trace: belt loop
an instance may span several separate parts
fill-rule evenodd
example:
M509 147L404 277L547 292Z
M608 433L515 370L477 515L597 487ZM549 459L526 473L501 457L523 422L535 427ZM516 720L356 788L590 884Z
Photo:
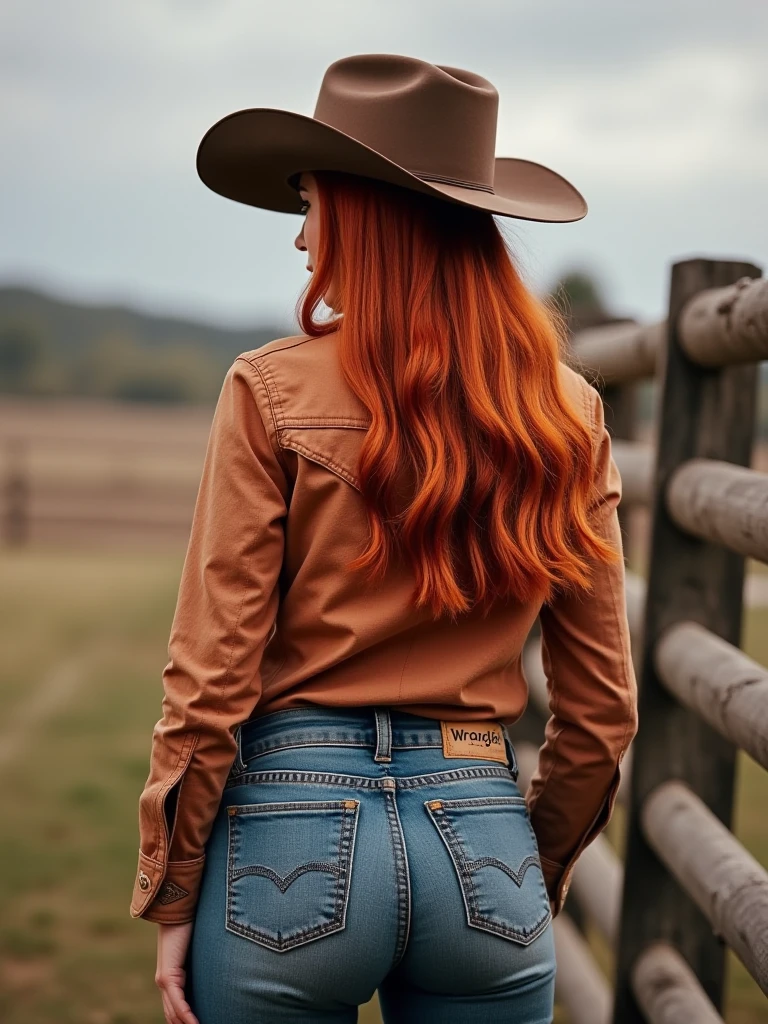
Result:
M509 767L515 781L518 779L519 769L516 758L513 745L508 732L505 722L500 722L509 761Z
M376 748L374 756L375 762L391 762L392 736L391 716L388 708L374 708L376 727Z

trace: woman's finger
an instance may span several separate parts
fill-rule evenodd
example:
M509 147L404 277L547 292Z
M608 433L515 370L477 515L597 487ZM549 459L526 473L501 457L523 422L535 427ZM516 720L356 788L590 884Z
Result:
M200 1024L185 998L183 987L176 978L165 978L158 981L162 999L163 1009L167 1024Z
M172 1024L199 1024L199 1022L185 998L183 990L180 986L173 984L167 988L166 992L173 1012L176 1018Z
M178 1020L169 1000L164 992L162 996L163 1011L166 1024L178 1024Z

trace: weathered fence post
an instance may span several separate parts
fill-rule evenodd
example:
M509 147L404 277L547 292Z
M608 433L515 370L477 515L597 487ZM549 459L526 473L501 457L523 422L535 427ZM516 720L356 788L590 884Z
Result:
M30 488L28 472L27 446L21 438L9 438L6 443L6 457L3 484L3 525L2 532L5 545L11 547L21 546L29 541L29 510Z
M693 620L733 644L740 646L744 556L685 532L672 521L665 504L666 485L675 469L694 457L717 459L743 466L750 465L755 416L757 362L711 369L697 365L685 355L678 334L678 317L686 301L704 289L729 285L744 277L760 277L760 269L747 263L690 259L672 267L666 349L660 378L659 437L655 468L648 580L640 684L639 732L634 742L625 874L616 976L614 1024L642 1024L645 1020L630 987L636 961L652 942L666 941L678 949L717 1009L722 1006L725 947L704 917L663 866L643 836L642 813L647 797L663 782L676 778L686 783L726 826L730 827L733 795L735 748L700 718L676 702L657 677L653 652L662 631L676 621Z

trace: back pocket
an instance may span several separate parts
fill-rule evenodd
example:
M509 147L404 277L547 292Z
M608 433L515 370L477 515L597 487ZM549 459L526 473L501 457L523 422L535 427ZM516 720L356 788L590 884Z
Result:
M543 932L552 916L534 834L523 797L482 797L473 798L425 801L425 807L445 844L453 862L464 901L468 925L503 937L526 946Z
M280 953L345 928L350 887L351 870L360 801L348 799L336 801L298 801L229 806L226 929Z

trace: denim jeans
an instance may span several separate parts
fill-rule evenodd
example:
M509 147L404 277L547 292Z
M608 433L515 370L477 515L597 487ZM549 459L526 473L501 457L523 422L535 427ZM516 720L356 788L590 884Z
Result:
M201 1024L272 1024L278 1022L357 1022L359 1005L371 1000L376 990L385 1024L548 1024L552 1021L555 963L550 907L539 862L536 841L520 790L512 745L502 725L507 761L444 756L440 722L387 707L316 708L280 710L245 723L238 731L238 749L206 849L207 856L187 963L187 997Z

